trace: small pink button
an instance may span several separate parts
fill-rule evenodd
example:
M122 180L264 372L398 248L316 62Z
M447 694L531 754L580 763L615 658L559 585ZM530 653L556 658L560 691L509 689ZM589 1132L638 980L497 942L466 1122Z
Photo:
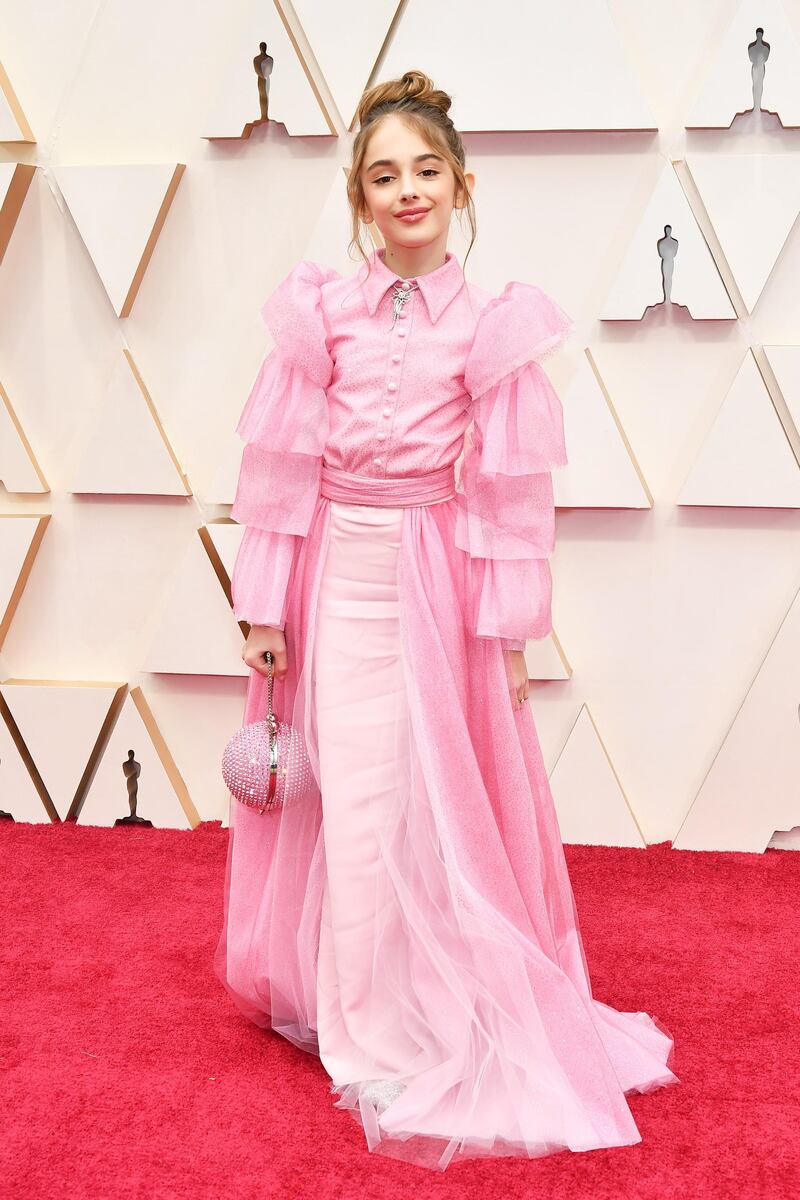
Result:
M398 327L397 332L397 336L401 338L406 336L406 330Z
M383 431L379 431L377 434L377 439L381 440L385 439L386 435L387 434Z
M400 319L403 319L407 317L407 314L405 310L401 310L398 315Z
M380 465L382 461L380 457L375 457L372 462L376 465Z
M383 414L386 418L390 416L392 412L392 408L390 406L386 406L383 410Z
M402 356L398 353L394 353L391 357L392 362L396 363L400 362Z
M394 391L397 389L397 385L395 381L391 380L387 384L387 389L390 391Z

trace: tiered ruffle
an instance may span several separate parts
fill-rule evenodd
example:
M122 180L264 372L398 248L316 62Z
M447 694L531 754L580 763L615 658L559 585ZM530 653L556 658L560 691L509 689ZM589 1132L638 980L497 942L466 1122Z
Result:
M562 404L540 361L560 345L574 326L570 317L539 287L514 281L481 310L472 347L465 367L465 386L472 399L473 422L467 434L459 481L456 545L470 555L472 575L472 629L479 635L523 640L545 636L551 629L552 580L548 559L555 546L555 511L551 470L567 464Z

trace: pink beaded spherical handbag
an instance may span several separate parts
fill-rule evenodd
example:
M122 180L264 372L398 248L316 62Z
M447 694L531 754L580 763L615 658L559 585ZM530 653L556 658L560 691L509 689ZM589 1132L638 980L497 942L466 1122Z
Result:
M297 803L308 795L312 786L313 775L304 740L295 726L277 719L272 709L274 656L269 650L264 653L268 664L268 710L266 719L242 726L227 743L222 758L222 774L231 794L243 804L262 813Z

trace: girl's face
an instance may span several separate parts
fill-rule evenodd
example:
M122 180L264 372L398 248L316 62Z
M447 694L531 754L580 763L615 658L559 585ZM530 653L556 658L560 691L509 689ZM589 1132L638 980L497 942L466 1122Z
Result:
M388 248L399 247L419 249L423 247L439 250L444 255L453 207L463 207L465 198L455 196L456 178L449 163L397 115L390 114L380 120L368 141L361 172L361 180L367 209L366 220L375 222ZM466 173L469 189L473 187L474 175Z

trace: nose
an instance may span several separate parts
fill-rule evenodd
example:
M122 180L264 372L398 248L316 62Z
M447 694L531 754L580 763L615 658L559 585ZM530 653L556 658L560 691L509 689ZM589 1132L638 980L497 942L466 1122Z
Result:
M416 182L413 177L412 178L403 180L401 192L401 197L405 200L413 198L417 198L418 194L416 188Z

